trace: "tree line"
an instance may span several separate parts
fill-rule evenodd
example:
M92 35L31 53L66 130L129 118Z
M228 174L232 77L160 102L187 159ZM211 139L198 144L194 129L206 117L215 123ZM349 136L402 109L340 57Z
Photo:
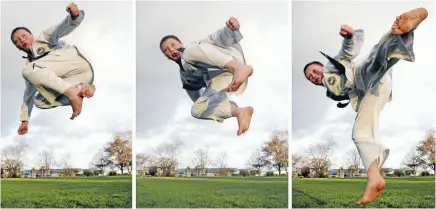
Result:
M137 176L157 176L168 177L178 175L177 171L181 163L179 159L183 153L186 146L178 137L177 139L167 142L163 142L154 149L146 153L144 152L136 154L136 157ZM270 169L276 168L280 173L284 170L287 174L288 160L288 131L278 131L273 133L272 132L270 139L261 146L249 159L247 164L248 164L249 169L255 169L260 175L262 168L266 167ZM210 147L205 147L196 150L191 154L190 165L185 168L184 175L191 176L191 170L193 170L193 175L198 176L206 174L211 166L216 166L219 170L216 174L218 176L228 176L237 170L229 168L228 163L228 152L222 152L215 156L210 156ZM249 175L247 169L240 171L241 175Z
M337 144L330 139L325 142L317 143L309 146L304 152L304 154L292 153L292 164L293 176L296 177L300 176L321 178L329 176L328 170L332 165L331 156L335 151ZM419 144L413 146L404 158L401 163L404 168L395 170L393 175L399 176L410 175L415 175L419 168L435 170L435 160L436 162L435 154L436 150L435 141L435 130L428 130L423 140L419 141ZM345 166L348 170L349 175L353 176L360 173L363 166L360 156L356 148L353 148L347 152L345 157L347 162ZM390 170L385 168L380 169L384 174L390 172Z
M98 169L99 173L103 173L104 169L109 168L113 169L116 168L120 169L122 173L126 170L129 174L131 173L132 157L131 138L132 134L131 132L115 133L110 142L105 143L90 162L90 169ZM72 163L71 152L65 152L57 159L52 150L46 149L37 154L37 159L33 160L33 165L28 175L33 176L37 173L42 177L46 177L50 175L55 167L62 169L61 176L73 176L78 172L78 168L73 168ZM22 177L23 168L27 166L24 161L31 148L28 144L23 141L19 141L15 143L7 146L2 149L1 166L5 178L17 178Z

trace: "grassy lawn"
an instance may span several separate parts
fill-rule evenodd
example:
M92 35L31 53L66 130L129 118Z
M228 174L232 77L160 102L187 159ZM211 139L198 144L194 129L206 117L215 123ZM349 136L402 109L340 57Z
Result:
M200 207L227 208L288 208L288 181L287 177L272 177L242 178L183 178L157 178L148 177L144 178L137 178L137 208L143 208L147 207L162 208L182 207L185 208L196 208Z
M17 179L1 179L1 207L10 208L14 207L29 208L72 208L76 207L85 208L111 208L115 207L132 208L132 184L131 177L95 177L71 178L29 179L25 178Z
M292 179L292 206L296 208L333 207L339 208L348 207L358 207L354 204L362 196L366 183L366 179ZM435 179L433 175L430 177L417 177L395 178L386 178L387 186L376 201L362 207L407 208L405 207L415 208L435 208Z

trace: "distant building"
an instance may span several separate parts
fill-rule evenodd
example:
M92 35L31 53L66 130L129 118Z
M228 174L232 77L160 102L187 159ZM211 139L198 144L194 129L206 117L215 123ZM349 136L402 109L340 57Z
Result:
M206 167L205 172L200 171L194 168L190 168L189 171L190 176L193 177L213 177L218 175L222 170L221 168L207 168ZM228 172L228 176L229 176L233 174L239 174L239 169L235 168L225 168ZM181 177L186 176L185 172L188 170L185 168L181 168L177 169L177 176Z
M21 172L25 178L32 178L45 176L43 175L46 174L46 177L58 177L63 173L65 172L65 169L51 169L47 171L44 171L40 169L32 169L28 170L24 170ZM71 168L67 170L73 171L72 172L72 176L81 175L83 175L83 170L80 168ZM44 173L45 172L47 173Z

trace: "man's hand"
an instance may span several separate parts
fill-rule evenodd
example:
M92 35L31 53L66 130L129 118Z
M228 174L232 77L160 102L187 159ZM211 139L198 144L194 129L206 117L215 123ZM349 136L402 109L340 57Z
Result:
M18 129L18 133L19 135L23 135L27 133L28 131L28 121L22 121L22 122L19 128Z
M71 18L76 18L78 15L79 17L80 11L76 4L72 3L71 3L67 6L66 11L73 17Z
M350 39L353 37L354 33L354 29L351 27L347 25L342 25L341 27L340 34L342 37Z
M226 22L226 26L232 30L233 31L239 30L240 27L239 22L236 18L232 17Z

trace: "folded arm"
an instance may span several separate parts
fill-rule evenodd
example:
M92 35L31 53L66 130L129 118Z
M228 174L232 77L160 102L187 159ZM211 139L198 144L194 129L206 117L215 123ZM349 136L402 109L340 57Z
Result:
M34 103L34 98L36 93L36 89L35 86L28 81L26 80L25 82L26 86L23 98L23 103L21 107L21 110L20 121L29 121Z
M80 25L84 18L85 14L83 10L80 10L79 15L75 17L68 15L62 22L43 31L40 37L42 39L46 41L52 46L54 46L58 44L59 39L71 33L72 32Z
M364 40L364 31L360 29L356 30L355 29L354 35L350 38L344 38L340 52L339 50L338 58L341 59L345 59L351 61L358 56L362 47Z
M234 45L238 43L242 40L243 36L239 30L234 31L227 27L224 27L211 34L203 40L215 45L222 47L229 47Z

